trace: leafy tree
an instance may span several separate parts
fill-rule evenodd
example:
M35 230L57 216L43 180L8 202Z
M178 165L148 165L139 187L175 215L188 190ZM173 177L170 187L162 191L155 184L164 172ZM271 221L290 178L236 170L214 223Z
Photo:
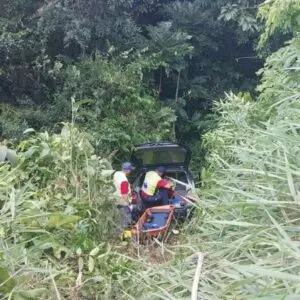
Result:
M68 54L72 56L84 56L99 50L106 51L108 46L107 41L124 46L134 42L138 37L139 29L136 25L129 12L133 7L135 1L123 1L107 0L95 1L91 0L87 1L69 1L61 0L59 1L51 1L44 4L40 9L39 30L40 28L44 40L49 49L58 54L63 54L62 48L55 48L51 46L52 38L56 36L60 38L58 45L65 47Z
M186 57L185 66L181 73L181 86L177 108L178 115L177 130L177 138L182 142L189 143L199 138L199 130L208 129L213 124L206 116L209 112L213 101L221 97L225 91L233 90L237 91L239 87L247 91L253 89L256 82L255 72L261 65L261 61L255 58L256 54L254 49L257 36L255 18L258 1L176 1L166 5L163 11L166 16L172 20L175 30L180 30L191 36L190 42L194 49L192 57ZM176 86L176 78L169 77L166 85L170 87ZM169 89L161 96L167 99L171 97Z
M47 93L47 89L43 84L43 77L40 71L42 66L46 68L47 62L47 57L39 58L40 52L40 46L38 36L35 30L35 26L37 19L34 13L41 3L41 1L30 1L2 1L0 12L0 45L1 61L0 59L1 72L0 91L2 100L16 104L17 101L29 104L33 101L40 102L39 98Z
M126 48L140 41L139 29L128 11L134 6L134 1L112 1L107 0L99 1L29 1L18 0L8 1L1 1L0 23L1 83L1 97L7 102L24 105L45 105L52 101L56 83L53 73L57 57L64 58L70 63L73 59L77 59L94 54L99 50L106 54L110 47L110 43L116 44L120 47Z
M99 52L107 60L120 58L121 69L132 68L139 64L143 67L137 71L144 80L133 79L142 85L138 94L144 97L150 96L157 107L149 113L149 121L159 110L158 105L167 105L177 112L176 137L180 142L189 143L199 138L199 129L203 130L212 124L207 117L213 101L229 90L251 90L256 82L255 72L261 63L248 58L256 55L253 49L256 43L257 33L257 26L254 21L257 7L261 1L250 0L212 1L205 0L171 1L154 0L132 1L101 0L77 1L4 1L1 16L0 46L3 60L0 87L1 98L19 108L16 110L19 120L14 131L9 121L1 122L6 124L5 135L21 132L17 127L53 128L55 123L71 118L71 98L76 94L75 101L99 97L94 95L86 95L84 86L89 87L92 80L81 71L88 60L92 69L92 62L98 60L97 56ZM91 104L84 104L90 115L96 112L96 116L109 120L106 127L115 126L116 120L109 119L105 104L100 106L102 115ZM145 105L126 96L127 108L132 102L142 104L135 106L136 115L143 116ZM153 136L148 126L149 135L145 139L171 138L162 128L162 135ZM79 70L81 86L69 82ZM89 122L95 120L91 116L82 122L90 128L94 128ZM104 103L111 103L110 91L106 91ZM136 62L132 49L139 50L140 60ZM153 89L156 85L159 90L160 104ZM120 139L129 142L127 134ZM129 135L134 135L134 130L128 130ZM97 74L98 70L93 68L92 73ZM29 111L23 115L18 111ZM119 80L117 76L113 76L113 80ZM130 143L140 139L130 139ZM117 108L112 105L111 112ZM125 86L125 95L129 93ZM30 118L30 110L34 117ZM93 102L100 103L99 99Z
M299 89L298 81L299 69L300 38L298 33L300 29L299 17L300 5L298 1L281 1L268 1L263 4L259 11L259 15L265 22L265 29L261 37L260 44L263 45L266 41L267 38L271 38L279 32L285 34L290 33L292 38L286 45L271 55L266 61L265 67L260 71L260 75L262 75L262 81L257 90L261 93L260 98L265 104L267 112L274 111L274 108L281 103L284 104L286 99L289 99L289 104L293 103L293 105L297 107L298 98L297 93Z
M177 30L172 27L172 22L162 22L154 26L148 26L149 42L149 46L151 50L155 53L159 53L159 57L162 62L160 77L159 92L161 92L162 88L162 67L164 67L168 73L171 70L176 70L178 73L186 67L186 57L192 53L193 47L189 43L189 41L192 37L183 32ZM178 85L176 90L178 93Z
M300 24L299 16L300 12L300 5L299 1L295 0L273 0L269 1L265 1L261 6L259 10L258 15L265 23L265 28L260 40L260 44L263 45L267 40L269 38L276 33L280 32L284 34L292 33L294 35L299 32Z
M70 99L74 99L73 107L76 111L76 120L78 124L82 124L94 137L97 148L102 153L109 154L113 151L118 151L119 158L123 157L125 153L130 151L135 144L154 140L169 139L171 135L171 123L176 120L171 109L166 107L162 107L154 93L148 86L143 84L143 69L147 67L152 68L152 62L143 60L143 58L137 58L130 63L122 64L122 62L114 59L110 61L98 55L94 59L88 59L83 61L77 65L69 66L63 74L66 80L57 94L55 103L50 110L53 122L57 122L63 118L70 117L70 113L72 110ZM68 115L61 115L65 111Z
M189 54L190 56L194 48L190 45L189 41L192 37L183 32L179 30L174 29L171 22L162 22L155 26L148 27L150 40L150 49L155 52L159 53L160 60L162 61L162 65L160 67L159 92L160 94L162 90L163 68L164 68L167 74L171 71L176 71L177 75L176 87L175 94L175 100L173 105L171 101L171 105L176 110L178 106L178 102L180 83L180 77L181 71L185 69L187 65L187 61L186 59ZM175 124L174 122L173 134L176 139Z

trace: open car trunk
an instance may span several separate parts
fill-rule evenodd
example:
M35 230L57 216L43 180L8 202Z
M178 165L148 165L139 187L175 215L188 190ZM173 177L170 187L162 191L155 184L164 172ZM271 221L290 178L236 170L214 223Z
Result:
M187 193L189 189L189 186L193 187L193 186L188 179L188 175L186 171L184 170L167 170L165 174L166 178L167 177L173 178L183 183L180 183L176 182L175 185L175 190L176 192L180 192L183 195ZM142 187L146 173L146 172L147 171L143 172L139 178L137 187L138 187L139 190Z
M140 191L144 181L146 173L150 170L155 170L157 167L162 166L166 167L166 171L163 177L165 177L173 183L175 187L175 197L170 200L170 204L174 209L174 215L176 219L185 219L188 215L193 206L191 205L189 201L184 200L184 197L189 195L195 191L195 183L192 174L189 172L188 167L190 159L190 152L174 143L166 142L160 142L156 143L150 143L136 146L136 149L130 161L136 166L136 171L132 174L135 178L133 184L132 189L136 194L137 199L136 210L137 216L147 208L144 204L140 194ZM158 206L161 204L155 204Z

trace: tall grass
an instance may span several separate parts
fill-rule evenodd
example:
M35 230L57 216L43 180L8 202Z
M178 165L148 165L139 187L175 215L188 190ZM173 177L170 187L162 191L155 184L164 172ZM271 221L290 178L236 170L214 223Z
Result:
M110 195L113 189L109 175L111 167L108 161L95 156L87 135L77 130L73 125L65 124L61 134L57 135L50 135L46 132L42 133L26 132L30 136L18 145L19 157L19 163L15 166L4 163L0 164L0 295L5 299L24 299L28 297L35 299L46 299L51 298L64 299L82 295L97 281L101 281L102 285L97 285L99 290L104 289L111 276L115 274L124 272L121 265L116 267L117 262L107 248L107 240L114 234L115 226L119 218ZM101 275L106 280L100 280Z
M299 190L300 162L299 158L300 140L299 136L300 118L298 112L290 101L283 106L283 101L278 108L281 114L274 114L265 122L256 122L255 117L261 104L249 102L230 94L226 100L216 105L215 109L220 118L218 128L205 136L205 144L208 150L207 158L210 164L205 185L200 191L199 211L204 213L181 229L182 234L171 244L158 243L156 247L144 250L139 257L134 249L108 245L118 216L113 208L112 199L107 198L111 190L110 180L103 176L110 167L108 162L95 156L84 135L74 129L52 136L45 134L34 135L19 145L20 161L16 167L5 164L0 165L0 193L1 209L0 232L0 293L3 299L24 299L28 297L38 299L189 299L197 261L196 253L202 251L205 255L198 294L200 299L298 299L300 295L300 203Z
M265 297L272 299L283 299L287 296L299 293L300 273L299 257L300 251L299 228L300 222L299 207L299 156L300 142L299 135L300 119L289 104L284 108L286 114L276 115L264 123L255 124L251 119L251 113L261 104L253 103L247 103L231 95L227 105L228 109L222 103L217 106L225 115L230 117L221 119L219 129L205 136L209 145L211 141L219 140L220 148L215 149L211 148L209 158L213 169L209 194L203 204L206 208L207 214L201 230L204 237L207 241L203 244L203 251L208 251L206 269L204 273L200 295L205 299L211 299L215 297L222 299L251 299ZM246 118L239 113L245 106L249 106L249 112ZM284 116L294 115L294 122ZM239 120L238 126L234 129L235 123L230 120Z
M202 219L193 221L185 230L180 244L169 247L173 254L173 258L166 266L151 270L159 275L160 281L152 284L152 294L156 289L163 299L189 299L192 282L196 266L196 262L193 255L199 251L205 253L204 264L198 292L199 299L300 299L300 136L299 81L300 72L299 49L299 37L269 58L263 71L262 83L259 88L259 101L255 102L230 94L222 101L215 104L214 111L218 121L218 127L204 136L204 142L207 152L208 169L203 172L205 176L204 186L200 190L200 200L198 204L204 212Z
M146 269L139 274L127 291L134 299L190 299L193 280L197 263L196 253L201 251L205 256L198 293L199 299L300 299L300 196L299 192L300 172L299 152L300 148L300 116L291 102L278 106L280 113L275 113L265 122L258 122L254 119L258 111L263 108L263 103L248 101L230 94L225 101L216 104L215 109L220 116L218 128L205 136L206 147L210 150L207 155L211 168L205 173L211 175L206 178L205 186L200 190L200 200L198 204L203 211L202 217L194 220L184 228L178 242L172 245L165 245L161 249L171 259L159 266L147 265Z

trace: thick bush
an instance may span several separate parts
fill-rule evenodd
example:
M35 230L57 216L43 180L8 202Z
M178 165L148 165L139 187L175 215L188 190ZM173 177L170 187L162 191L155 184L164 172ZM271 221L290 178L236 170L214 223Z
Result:
M113 200L110 195L113 191L110 177L112 170L108 161L95 155L87 134L78 131L72 124L65 124L60 134L50 135L46 132L42 133L36 133L32 130L26 130L27 138L18 144L18 165L12 165L8 162L0 163L0 206L1 212L0 235L0 263L1 273L0 293L2 297L13 297L13 299L23 299L32 298L47 299L56 294L57 298L62 298L85 294L96 285L99 294L104 293L110 281L117 278L118 274L125 272L125 266L130 267L130 261L121 258L122 264L110 250L107 242L114 234L118 217Z

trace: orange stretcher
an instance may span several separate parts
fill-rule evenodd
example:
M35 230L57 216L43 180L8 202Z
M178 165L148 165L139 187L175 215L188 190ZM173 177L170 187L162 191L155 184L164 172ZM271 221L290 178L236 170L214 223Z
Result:
M139 234L144 235L150 237L156 237L164 234L168 231L174 215L174 206L168 205L164 206L161 206L148 208L143 214L138 221L136 225L133 226L132 230L132 234L135 235Z

